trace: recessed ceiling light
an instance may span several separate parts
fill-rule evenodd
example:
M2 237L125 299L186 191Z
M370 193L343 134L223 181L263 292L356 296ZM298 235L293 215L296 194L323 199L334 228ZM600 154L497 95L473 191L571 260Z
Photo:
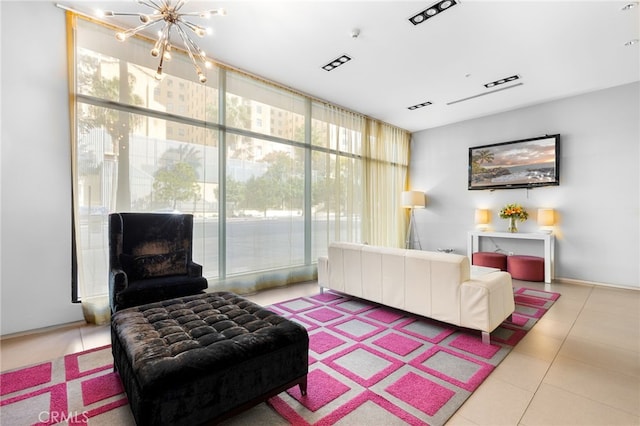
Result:
M638 39L634 39L627 41L625 44L625 46L631 46L638 43L639 41L640 43L640 40Z
M453 6L459 3L457 0L441 0L422 11L409 18L409 20L413 25L417 25L436 15Z
M516 80L520 78L520 76L518 75L514 75L509 77L500 79L483 85L487 88L490 88L499 85Z
M637 2L627 3L623 8L622 6L621 10L624 11L630 10L632 9L639 5L638 4Z
M352 58L345 54L331 61L327 64L321 67L325 70L327 71L331 71L336 68L351 60Z
M429 105L433 105L431 104L433 103L428 101L423 103L414 105L409 107L406 109L413 110L424 107Z

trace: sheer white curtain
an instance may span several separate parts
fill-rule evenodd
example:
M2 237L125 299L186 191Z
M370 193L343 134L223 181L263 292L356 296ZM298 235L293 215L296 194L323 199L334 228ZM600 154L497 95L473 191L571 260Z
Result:
M363 239L373 245L393 247L404 247L404 235L407 225L407 218L406 209L402 208L400 197L406 186L408 177L410 136L407 131L379 122L371 120L367 124L363 145L364 167L363 184Z
M323 175L333 180L325 194L327 205L336 206L328 211L326 233L323 239L326 244L332 241L352 241L392 247L403 247L407 221L406 211L401 208L400 196L407 182L410 134L404 130L331 105L316 104L314 108L314 143L335 153L326 155ZM323 126L316 126L319 121Z
M313 197L314 213L314 232L316 252L314 257L325 255L328 244L333 241L349 241L358 242L362 241L362 199L363 195L362 180L363 160L361 156L362 148L362 137L366 122L365 118L332 105L318 103L314 103L312 110L313 117L311 143L316 149L313 154L312 165L314 185Z

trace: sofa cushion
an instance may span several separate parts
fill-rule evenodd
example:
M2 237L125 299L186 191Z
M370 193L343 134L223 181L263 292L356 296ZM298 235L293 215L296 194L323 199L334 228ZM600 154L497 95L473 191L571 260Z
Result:
M120 291L115 297L119 309L167 299L200 293L208 287L208 283L206 278L201 276L192 277L185 275L176 280L176 276L155 277L146 279L134 280L129 280L127 287Z

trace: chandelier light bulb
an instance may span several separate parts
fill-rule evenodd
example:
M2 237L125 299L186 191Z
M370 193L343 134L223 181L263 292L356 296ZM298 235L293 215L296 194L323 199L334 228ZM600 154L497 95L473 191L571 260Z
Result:
M200 82L204 84L207 80L206 76L201 72L198 72L198 77Z
M115 36L118 41L123 42L127 39L126 34L123 32L117 32Z
M158 80L162 80L163 76L163 71L161 66L160 65L157 69L157 74L156 72L155 79Z
M154 47L151 51L151 56L156 57L158 57L160 53L158 48Z
M207 61L203 62L205 63L205 68L210 69L214 66L213 65L212 62L207 60Z
M140 14L139 17L139 18L141 22L146 24L147 23L150 21L150 17L148 15L144 14Z
M207 32L204 27L196 26L194 31L199 37L203 37L205 36Z
M171 52L170 54L169 50L167 50L165 51L163 56L165 60L170 61L172 59Z

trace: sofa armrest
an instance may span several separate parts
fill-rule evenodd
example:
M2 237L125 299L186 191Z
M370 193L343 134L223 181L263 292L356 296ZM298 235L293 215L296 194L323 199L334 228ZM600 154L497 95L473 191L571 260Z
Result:
M514 312L515 308L511 276L506 272L501 271L489 273L462 283L460 289L461 326L480 330L488 333L492 331Z
M117 302L116 298L119 293L128 287L128 277L126 273L121 269L117 268L112 268L109 273L109 297L111 309L114 313L117 307Z
M318 263L317 267L318 273L318 285L321 287L329 288L329 261L327 256L323 256L318 258Z
M203 266L194 262L189 262L187 265L187 275L190 277L198 277L202 276Z
M126 273L121 269L111 269L110 274L110 281L113 285L112 289L118 292L124 289L128 286L128 277Z

